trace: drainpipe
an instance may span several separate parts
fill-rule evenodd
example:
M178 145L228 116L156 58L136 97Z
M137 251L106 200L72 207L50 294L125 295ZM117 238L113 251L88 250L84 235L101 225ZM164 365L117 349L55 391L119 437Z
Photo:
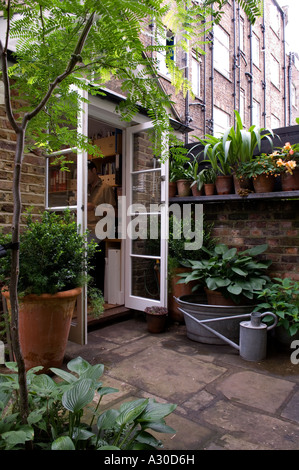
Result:
M250 40L250 72L246 72L245 74L247 77L249 81L250 87L250 106L249 104L250 112L250 125L252 125L253 121L253 92L252 88L253 76L253 68L252 49L252 26L250 23L250 32L249 36Z
M210 78L211 88L211 118L210 118L208 127L211 134L213 135L214 127L214 112L213 108L214 104L214 24L210 33L211 40L210 44L211 54L211 74ZM213 7L212 5L212 9L213 11Z
M264 128L266 128L266 117L267 113L266 106L266 43L265 24L265 7L263 3L263 21L262 25L263 43L263 49L262 47L263 55L263 61L264 75L264 79L262 83L262 85L264 92L264 110L263 114L264 118Z
M236 70L237 66L236 47L236 4L235 0L233 0L233 35L234 39L233 54L233 102L234 104L233 109L236 110ZM235 121L235 113L234 115L234 123Z
M289 83L288 82L289 92L289 98L288 102L289 114L289 124L287 125L291 126L292 120L292 67L293 57L293 53L290 52L289 57L288 75L288 79Z
M206 32L204 32L204 54L203 58L204 62L204 68L203 73L204 77L203 96L203 105L202 109L203 113L203 134L205 137L206 133L206 43L205 45L206 37Z
M283 96L284 104L284 126L288 125L287 124L287 105L286 86L287 79L286 76L286 37L285 33L286 23L286 15L284 11L282 9L283 30L283 45L284 65L284 98Z
M187 90L185 101L185 126L186 124L187 128L192 120L189 111L189 90ZM187 50L185 54L185 77L189 82L189 56L188 47ZM189 140L188 139L188 132L186 132L185 135L185 144L187 145Z

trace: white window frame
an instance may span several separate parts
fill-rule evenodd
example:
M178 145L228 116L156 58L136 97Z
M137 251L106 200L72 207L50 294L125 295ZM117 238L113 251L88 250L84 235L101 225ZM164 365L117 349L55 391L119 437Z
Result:
M240 116L242 120L243 125L245 125L246 116L245 115L245 110L246 98L245 91L244 89L240 89L240 95L239 112Z
M159 73L167 77L170 77L170 73L168 69L166 61L167 52L164 48L164 50L160 51L157 52L157 69ZM171 42L175 47L175 36L173 32L165 28L164 35L157 33L157 44L163 46L167 46ZM173 50L173 55L172 59L175 63L175 50Z
M214 68L227 78L230 78L230 37L228 33L222 28L218 25L214 25Z
M252 35L252 56L253 64L259 68L260 66L260 41L258 37L254 32Z
M280 128L280 120L275 114L271 113L271 126L270 124L271 129L275 129Z
M201 59L199 58L194 54L192 54L192 75L191 79L192 83L192 90L195 96L200 97L201 95Z
M226 129L230 127L230 115L221 109L217 107L214 106L213 110L214 118L213 135L217 137L219 137L225 130Z
M274 55L271 54L270 63L271 78L271 82L276 88L280 89L280 64Z
M261 114L260 112L261 108L260 104L257 100L253 99L252 108L252 125L254 125L258 127L260 127L261 118Z

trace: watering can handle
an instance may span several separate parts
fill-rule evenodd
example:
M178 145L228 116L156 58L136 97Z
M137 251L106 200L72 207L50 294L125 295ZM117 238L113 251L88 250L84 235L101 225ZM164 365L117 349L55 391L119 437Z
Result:
M271 330L272 329L277 325L278 319L276 315L274 313L270 312L266 312L262 314L261 317L262 318L268 315L272 316L274 318L274 322L271 326L267 327L267 330Z

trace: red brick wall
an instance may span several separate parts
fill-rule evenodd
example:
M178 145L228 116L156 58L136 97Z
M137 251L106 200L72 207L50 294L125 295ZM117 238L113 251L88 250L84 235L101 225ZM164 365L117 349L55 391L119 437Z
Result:
M0 106L0 226L5 233L11 230L13 207L13 196L12 192L13 184L13 173L15 145L15 134L7 120L3 106ZM33 207L33 214L38 214L39 211L44 209L45 205L45 159L30 153L25 155L22 168L21 183L22 212L29 207Z
M295 200L281 200L255 201L250 200L246 201L234 201L230 202L205 204L204 206L205 220L214 223L213 235L217 237L220 243L224 243L229 246L234 246L241 250L266 243L268 244L268 248L263 257L271 259L272 263L269 269L270 275L282 278L287 277L294 279L299 280L299 203Z

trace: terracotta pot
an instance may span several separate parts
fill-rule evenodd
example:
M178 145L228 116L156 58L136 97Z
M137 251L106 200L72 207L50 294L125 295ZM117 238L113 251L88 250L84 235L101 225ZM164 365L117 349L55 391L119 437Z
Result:
M233 180L232 175L220 175L216 177L215 185L216 185L217 194L222 195L231 194L233 191Z
M273 175L265 175L261 174L263 175L259 175L255 178L253 178L253 186L256 193L266 193L271 192L274 190L275 184L275 176Z
M19 337L26 370L28 370L36 366L44 366L42 373L47 373L51 367L60 368L63 362L66 347L71 324L72 317L78 295L81 293L82 288L76 288L68 291L60 292L56 294L28 295L19 300ZM9 291L2 291L7 301L8 311L10 311Z
M201 196L202 194L202 189L199 190L196 184L192 185L194 186L191 186L192 195L196 197L197 196Z
M281 182L282 190L284 191L288 191L299 190L299 169L295 169L292 174L285 172L281 174Z
M196 283L180 284L176 283L182 278L178 275L191 269L186 268L184 267L180 267L175 269L175 274L171 277L170 286L170 292L168 296L168 310L170 319L175 322L184 323L184 317L183 313L179 311L177 303L174 299L175 296L177 298L184 295L188 295L192 293L192 288Z
M184 197L186 196L190 196L191 194L191 181L189 180L178 180L177 182L177 186L178 196Z
M165 330L167 319L167 315L158 315L147 313L146 312L147 328L150 333L156 334L161 333Z
M214 195L215 191L215 184L213 183L206 183L205 185L204 183L204 187L205 195L207 196Z
M253 190L252 178L243 178L241 179L237 178L235 174L233 174L233 180L234 184L235 194L237 194L240 192L238 191L247 190Z
M177 183L175 182L169 182L169 198L175 197L177 188Z

